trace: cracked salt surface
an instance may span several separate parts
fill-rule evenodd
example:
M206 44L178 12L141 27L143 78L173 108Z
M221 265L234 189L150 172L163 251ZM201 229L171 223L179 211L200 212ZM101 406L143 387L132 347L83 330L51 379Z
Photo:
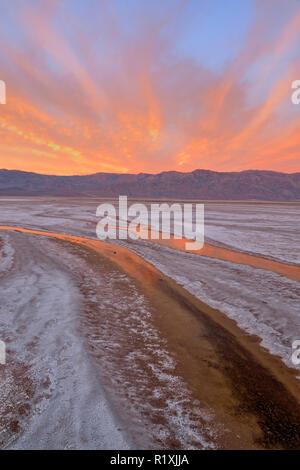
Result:
M3 373L6 380L2 385L0 392L0 400L6 411L0 416L0 437L1 447L8 447L14 449L49 449L62 448L87 449L116 448L125 449L129 448L129 442L119 430L100 384L96 377L91 363L76 332L75 321L81 301L70 272L47 255L47 247L40 245L39 240L25 239L21 234L10 234L15 251L15 267L0 281L0 328L2 337L7 343L7 364ZM23 396L27 387L28 395ZM6 429L1 429L3 421Z
M298 283L273 273L227 262L185 254L165 247L158 247L142 241L137 242L129 241L123 245L134 250L164 272L174 278L203 301L236 319L241 327L259 336L270 351L281 356L287 364L291 366L290 358L292 341L300 336L299 316L300 293ZM249 253L256 253L268 258L296 264L300 264L300 204L277 204L205 203L205 238L211 242ZM95 230L97 221L95 214L98 204L105 201L94 198L85 198L78 200L60 198L54 199L41 198L25 199L19 202L6 200L2 202L0 197L1 213L1 223L18 225L20 220L29 228L39 228L89 237L96 238Z
M245 331L255 334L262 339L262 344L272 353L280 356L287 365L291 367L291 346L294 339L300 339L300 294L299 283L268 271L180 252L145 241L125 241L116 243L129 248L153 264L164 273L176 280L194 295L212 307L217 308L236 321ZM186 403L189 398L180 396L170 401L166 395L162 395L162 383L173 384L172 389L182 389L182 384L174 383L172 359L164 355L165 347L151 326L151 315L143 300L132 291L134 312L129 312L115 282L115 274L108 278L110 285L100 283L97 287L93 273L87 270L85 282L91 286L89 300L104 318L100 330L95 332L93 315L85 317L84 331L88 331L88 344L107 376L112 375L111 381L104 384L105 390L119 389L119 395L112 400L115 406L130 396L133 404L130 411L134 416L140 398L125 371L140 370L140 360L157 382L158 386L151 385L153 400L163 397L169 410L178 410L178 404ZM71 400L65 389L75 389L74 407L80 406L87 407L87 415L96 420L87 398L82 406L79 397L80 390L84 390L85 382L81 383L76 367L68 364L68 357L74 356L82 368L83 377L89 378L93 390L99 386L96 377L94 386L91 371L86 369L88 361L81 365L82 345L74 332L71 340L63 350L61 328L68 326L69 317L74 315L82 298L78 300L76 286L67 284L70 275L55 274L49 281L47 275L53 254L43 264L42 274L29 263L31 273L27 281L27 268L18 276L9 277L13 266L18 260L21 244L16 255L6 238L0 265L1 286L7 293L8 308L1 307L1 322L5 317L7 335L12 337L11 345L19 342L18 351L20 360L24 360L21 335L21 324L19 334L8 321L17 305L19 314L14 318L18 325L27 318L33 318L38 332L24 330L33 343L38 340L39 331L44 328L57 337L62 359L55 355L55 346L45 337L45 343L59 367L55 377L47 361L34 365L42 378L50 375L53 384L64 384L64 375L73 374L77 381L67 380L57 396L66 400L62 413L68 423L67 402ZM300 205L248 205L228 204L206 204L206 236L216 243L247 252L259 253L268 258L299 264ZM95 213L97 205L104 201L92 200L70 201L62 198L55 201L44 200L4 201L0 199L1 211L1 224L13 225L96 238L95 229L97 220ZM144 346L136 353L120 340L116 327L123 322L129 337L137 337ZM86 447L85 438L79 438L81 431L64 441L64 426L62 425L61 438L65 446ZM180 436L188 418L184 410L173 416ZM57 415L46 400L42 406L49 410L47 419L45 412L35 418L45 427L45 420ZM54 445L52 435L59 431L59 424L40 440L45 445ZM37 302L41 302L41 311L50 324L37 321L33 313L39 307ZM137 379L141 390L148 390L145 377L142 373ZM46 286L48 281L53 287L54 303L52 308ZM158 438L165 440L171 437L162 425ZM114 376L123 347L127 352L122 356L123 366ZM199 442L205 447L209 439L213 440L213 436L203 434ZM137 416L131 427L142 430L143 426ZM79 270L76 259L70 254L69 262ZM28 297L23 306L19 294L24 291ZM88 442L96 445L91 426ZM116 434L110 441L119 442L123 443L121 435ZM28 441L19 441L18 446L29 445L30 438L28 433ZM70 298L65 295L65 289L70 289L74 295ZM7 271L7 283L3 286L3 275ZM99 411L106 399L99 398ZM203 423L209 423L209 417L202 415ZM107 352L110 352L111 362L106 362ZM126 285L126 278L118 278L121 283ZM35 241L31 249L33 261L34 255ZM154 408L154 417L162 411ZM12 298L17 299L17 304L9 303ZM114 317L113 306L116 306L117 317ZM22 320L23 307L27 313ZM129 388L126 397L125 385ZM36 434L31 440L39 439ZM190 433L189 442L194 439ZM103 445L109 445L104 438ZM141 431L141 441L145 437ZM39 289L37 298L36 285ZM101 295L104 288L106 295ZM36 346L42 352L42 347Z
M26 397L19 395L13 379L0 392L0 403L4 401L9 386L11 399L18 399L17 404L12 401L7 419L11 430L9 435L0 427L1 446L13 449L75 449L128 448L136 446L143 448L165 448L169 446L192 448L212 448L215 434L209 426L211 415L200 409L182 379L176 375L174 360L167 351L165 342L152 324L151 313L144 298L124 274L99 266L96 272L82 259L82 253L61 246L51 240L10 232L9 239L15 251L15 265L0 282L0 296L4 299L0 307L1 330L9 345L7 374L11 374L16 364L20 364L20 387L28 376L31 385L30 392ZM26 413L19 413L20 407L26 408ZM155 394L151 393L155 383Z
M292 367L291 358L292 351L291 346L294 340L300 336L300 316L299 312L300 298L299 283L268 271L208 258L200 258L196 255L179 252L143 241L132 245L131 249L155 266L162 272L175 280L193 295L212 307L220 310L231 318L235 320L242 329L262 339L262 345L268 349L272 354L279 355L288 366Z
M213 448L216 435L210 424L212 415L198 406L184 382L176 373L176 362L167 349L166 340L162 338L152 321L151 307L144 297L127 277L116 269L108 269L106 263L91 269L88 264L83 264L81 252L80 269L87 306L80 323L81 334L87 338L88 348L99 368L107 393L131 434L138 448L209 448ZM79 272L78 259L65 251L65 256L71 266Z

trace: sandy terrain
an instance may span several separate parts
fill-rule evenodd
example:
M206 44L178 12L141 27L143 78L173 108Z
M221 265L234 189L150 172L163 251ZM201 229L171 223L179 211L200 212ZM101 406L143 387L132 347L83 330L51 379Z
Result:
M1 371L5 386L1 390L0 438L2 447L25 448L264 448L300 448L300 430L299 383L291 366L291 343L299 331L299 285L296 278L299 268L297 253L292 263L288 244L284 255L282 248L286 235L283 229L276 232L275 241L281 237L280 248L272 251L264 237L266 246L243 243L244 253L235 241L243 235L224 230L226 243L209 237L205 257L181 251L149 241L125 241L107 244L95 240L95 206L91 201L15 200L1 200L1 244L0 283L1 297L0 318L2 339L8 343L8 363ZM262 232L261 205L256 214L258 231ZM210 228L217 219L212 208L208 212ZM294 229L297 224L294 205L290 210ZM267 350L259 345L259 336ZM240 218L245 218L243 205ZM251 206L251 218L256 208ZM223 213L229 212L227 204Z

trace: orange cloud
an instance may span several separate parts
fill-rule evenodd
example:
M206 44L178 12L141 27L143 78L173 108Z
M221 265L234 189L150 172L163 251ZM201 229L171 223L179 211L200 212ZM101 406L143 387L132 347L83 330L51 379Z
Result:
M7 104L0 107L0 167L58 174L83 174L101 171L116 172L157 172L167 170L189 171L199 167L223 171L250 169L271 169L290 172L300 170L299 114L290 101L290 83L300 75L299 54L292 53L300 38L300 10L283 21L273 41L269 41L262 12L272 14L272 6L264 0L258 8L255 21L238 56L224 67L222 73L209 70L195 61L177 56L172 35L165 37L160 33L168 24L167 15L160 24L147 17L134 40L122 31L122 20L108 8L101 10L103 34L94 31L88 34L70 13L69 20L73 34L73 42L55 27L55 16L59 2L47 1L37 10L26 5L18 13L18 21L25 39L21 48L7 39L4 33L0 34L1 43L7 43L0 64L7 86Z

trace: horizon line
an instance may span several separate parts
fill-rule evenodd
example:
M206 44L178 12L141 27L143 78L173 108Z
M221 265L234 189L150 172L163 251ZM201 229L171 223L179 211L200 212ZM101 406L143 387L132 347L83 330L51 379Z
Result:
M189 174L193 173L197 171L204 171L221 174L239 173L254 172L260 172L282 174L288 175L299 174L300 171L284 172L282 171L250 168L245 170L241 170L219 171L210 169L200 168L196 168L190 171L166 170L161 171L156 173L146 172L133 173L127 172L110 172L100 171L91 173L73 174L65 174L45 173L37 171L31 171L18 169L14 169L0 168L0 172L6 171L9 172L18 172L31 174L35 174L43 176L69 177L82 176L91 176L99 174L116 175L120 175L137 176L142 175L155 176L160 175L164 173L172 173Z

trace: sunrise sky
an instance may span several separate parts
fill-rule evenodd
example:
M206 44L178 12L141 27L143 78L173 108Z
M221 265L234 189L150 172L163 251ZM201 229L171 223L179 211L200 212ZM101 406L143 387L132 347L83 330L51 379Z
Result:
M7 105L0 105L0 168L15 169L55 174L84 174L102 171L108 172L153 173L168 170L189 171L199 168L226 171L249 169L266 169L289 172L300 171L300 107L291 103L291 82L300 78L300 0L294 0L78 0L14 0L0 3L0 79L7 83Z

